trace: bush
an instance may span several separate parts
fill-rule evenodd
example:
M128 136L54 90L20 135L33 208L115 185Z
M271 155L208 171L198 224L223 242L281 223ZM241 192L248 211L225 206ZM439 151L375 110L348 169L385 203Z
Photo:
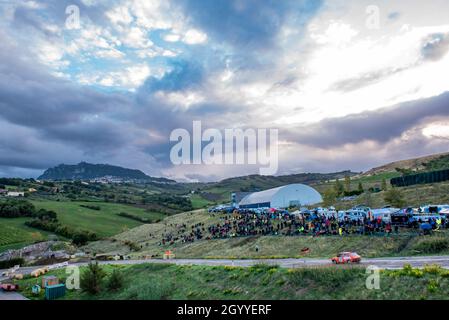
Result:
M16 258L8 260L0 261L0 269L5 269L13 267L16 265L20 265L22 266L25 262L23 258Z
M135 215L124 212L121 212L117 215L119 216L127 218L144 223L152 223L152 220L144 217L140 217Z
M404 199L404 197L402 193L399 189L393 188L385 192L384 199L386 203L395 207L402 208L406 203Z
M100 211L101 209L101 207L100 206L90 205L80 205L80 207L81 207L93 210Z
M80 246L85 245L88 241L89 239L87 234L85 233L78 233L74 234L72 241L74 245Z
M55 221L57 220L57 216L56 212L49 210L41 209L36 212L32 214L33 217L41 220L50 220Z
M136 252L140 250L141 248L138 244L134 242L129 240L125 240L124 242L125 246L126 244L130 249L131 250Z
M0 217L12 218L19 217L28 217L32 216L35 212L35 208L33 204L27 201L14 199L10 199L0 203Z
M80 230L75 230L54 220L49 220L33 219L33 220L25 222L25 225L34 228L46 231L53 232L59 235L67 238L72 239L73 243L77 245L83 245L90 241L96 241L98 238L96 234L92 232L88 231Z
M86 271L82 274L80 282L81 289L85 292L93 295L97 294L101 292L102 283L106 273L102 269L97 262L91 262L88 266Z
M415 246L415 250L417 250L424 253L439 253L443 251L445 251L449 249L449 239L439 238L429 238L431 239L427 239L420 242Z
M123 275L119 270L115 269L112 273L108 280L107 287L109 290L114 291L115 291L122 288L124 283L124 279Z

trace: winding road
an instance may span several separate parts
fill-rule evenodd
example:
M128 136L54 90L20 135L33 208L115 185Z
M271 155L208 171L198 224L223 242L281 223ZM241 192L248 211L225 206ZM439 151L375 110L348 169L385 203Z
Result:
M258 264L262 264L277 265L284 268L297 268L323 266L333 266L329 259L320 259L306 258L302 259L293 258L289 259L201 259L179 259L163 260L159 259L137 260L100 261L98 262L102 265L130 265L148 263L169 263L179 265L196 265L219 266L225 266L248 267ZM449 269L449 256L416 256L412 257L399 257L377 258L363 259L359 265L366 266L374 265L382 269L401 269L405 264L409 264L415 267L421 268L428 264L437 264L444 268ZM29 274L34 270L40 268L37 266L32 267L24 267L19 269L16 273ZM74 263L68 265L72 266L87 266L87 262L81 263ZM6 277L0 277L0 281L6 280ZM6 270L0 270L1 275Z
M131 265L149 263L169 263L179 265L196 265L219 266L225 266L248 267L259 264L277 265L284 268L301 268L306 267L329 266L333 265L329 259L315 259L311 258L297 259L238 259L234 260L228 259L179 259L163 260L159 259L139 260L100 261L100 265ZM434 264L439 265L445 269L449 269L449 256L417 256L413 257L400 257L380 258L362 259L361 266L376 266L381 269L401 269L405 264L409 264L416 268L421 268L429 264ZM0 300L21 300L25 299L20 294L12 293L5 293L0 291ZM29 274L34 270L40 268L36 266L32 267L24 267L19 269L16 273ZM87 262L78 263L68 264L71 266L87 266ZM0 276L0 282L7 280L8 278L4 276ZM8 270L0 270L0 275L4 272Z

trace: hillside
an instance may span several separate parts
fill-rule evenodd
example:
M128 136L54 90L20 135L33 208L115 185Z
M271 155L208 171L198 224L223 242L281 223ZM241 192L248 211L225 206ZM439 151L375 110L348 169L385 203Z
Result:
M449 233L444 231L427 238L419 237L417 233L412 230L404 230L401 234L389 237L381 236L360 236L354 235L342 237L338 236L283 236L261 235L208 240L204 239L184 243L180 240L173 243L160 244L165 234L170 233L176 235L183 224L187 234L196 226L201 225L207 230L209 226L222 222L222 215L209 213L204 210L196 210L167 217L160 222L142 225L108 238L88 244L83 250L93 254L103 254L111 256L118 254L129 255L133 258L140 259L147 257L154 257L161 258L164 251L170 249L175 253L177 258L224 258L228 259L263 258L302 258L300 248L309 247L312 251L306 256L312 258L325 258L346 250L355 251L365 257L392 256L409 256L427 254L441 254L449 252ZM441 240L444 245L433 248L433 244ZM206 230L203 235L206 237L211 234ZM428 252L427 246L431 247ZM257 246L259 250L255 250Z
M175 181L163 178L156 178L148 176L140 170L124 168L122 167L105 164L93 164L82 162L76 165L68 165L62 164L52 168L47 169L38 179L41 180L85 180L96 179L105 177L109 177L117 179L130 180L139 180L164 183L174 183Z
M331 180L342 179L346 176L354 177L357 173L349 171L341 171L343 172L329 173L304 173L279 176L269 176L253 175L230 178L215 183L201 184L197 186L196 190L206 199L213 201L228 201L230 197L230 192L251 192L264 190L277 187L288 184L299 183L310 185L322 183Z
M371 169L362 174L361 176L369 176L392 172L396 172L396 169L402 169L414 171L429 170L435 170L444 169L449 167L449 153L440 153L412 159L408 159L394 162Z
M335 268L331 267L287 269L275 265L261 264L250 267L212 266L161 264L146 264L123 266L102 266L106 279L110 279L113 272L120 272L123 276L123 284L119 290L108 290L105 283L100 286L100 292L95 296L79 290L69 290L63 299L72 300L186 300L190 299L259 300L277 299L281 300L298 299L304 300L313 299L335 299L342 300L387 299L398 300L411 299L415 300L422 299L448 299L449 289L448 272L440 267L429 266L421 270L408 266L402 269L382 271L380 278L381 287L377 290L366 290L367 275L365 268L356 266ZM30 278L19 281L20 290L28 299L43 300L45 295L44 290L38 295L32 294L31 289L36 282L41 284L42 276L36 279ZM53 275L61 279L67 279L65 269L49 271L49 275ZM85 273L86 267L81 267L81 272Z

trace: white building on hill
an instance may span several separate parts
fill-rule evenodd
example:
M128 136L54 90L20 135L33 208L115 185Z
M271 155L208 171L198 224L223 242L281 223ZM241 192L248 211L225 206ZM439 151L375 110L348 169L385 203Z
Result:
M287 208L291 206L299 206L314 205L322 202L323 200L319 192L309 186L302 184L292 184L270 189L264 191L252 193L243 198L239 203L239 208Z
M24 197L25 195L25 193L24 192L20 192L11 191L7 192L7 197Z

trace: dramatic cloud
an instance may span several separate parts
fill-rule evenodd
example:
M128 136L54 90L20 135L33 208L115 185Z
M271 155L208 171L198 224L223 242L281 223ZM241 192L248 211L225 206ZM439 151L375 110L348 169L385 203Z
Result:
M449 68L449 4L446 0L418 1L402 1L288 0L284 1L228 0L207 1L193 0L114 0L3 1L0 5L0 125L0 176L36 176L49 166L83 161L109 163L141 169L152 175L162 175L181 180L211 180L258 172L258 165L173 166L169 158L171 130L178 128L191 129L193 120L201 120L204 128L279 128L279 174L317 171L322 172L348 169L363 170L385 162L448 150L449 103L447 75ZM72 5L79 9L79 27L67 28L67 20L73 12L65 10ZM373 4L378 10L378 23L373 26L372 9Z
M378 143L386 143L398 137L403 133L417 126L425 123L433 119L449 117L449 92L436 97L400 104L399 106L337 118L324 120L316 124L305 127L296 128L290 134L291 138L300 143L323 148L336 147L346 144L354 144L365 141L374 141Z

